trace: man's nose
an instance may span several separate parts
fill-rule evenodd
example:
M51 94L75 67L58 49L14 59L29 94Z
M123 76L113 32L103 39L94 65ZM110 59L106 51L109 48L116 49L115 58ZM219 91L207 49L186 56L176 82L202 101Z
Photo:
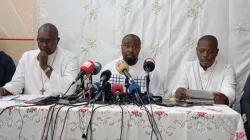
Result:
M206 51L205 51L202 56L206 58L208 57L209 53Z
M49 45L45 42L43 42L42 45L42 47L47 47Z
M133 52L133 47L129 47L128 50L129 52Z

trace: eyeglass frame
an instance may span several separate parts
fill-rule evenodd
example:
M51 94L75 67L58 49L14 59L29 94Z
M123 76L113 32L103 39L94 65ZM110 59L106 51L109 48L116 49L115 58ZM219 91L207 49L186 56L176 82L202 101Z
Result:
M38 44L39 45L43 45L45 43L48 45L53 45L56 41L57 40L60 38L57 38L53 40L45 39L40 39L44 41L41 42L38 37L36 40ZM52 41L50 42L47 41Z

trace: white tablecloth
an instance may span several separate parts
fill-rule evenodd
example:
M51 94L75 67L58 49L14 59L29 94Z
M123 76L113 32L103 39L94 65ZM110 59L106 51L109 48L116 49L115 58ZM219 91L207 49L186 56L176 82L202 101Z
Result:
M185 108L181 107L164 107L153 105L153 110L157 124L162 136L163 140L241 140L246 139L242 119L240 115L229 107L223 105L213 106L197 106ZM10 107L0 115L0 140L18 140L19 136L23 140L37 140L41 139L42 134L49 106L34 106L32 107ZM93 140L118 140L120 136L121 124L121 114L122 112L120 107L116 105L110 105L110 106L98 108L94 113L92 126L93 132ZM124 116L123 121L124 125L122 138L125 140L150 140L151 128L146 112L139 107L131 105L121 107L125 108L123 112ZM86 132L92 111L91 107L81 106L79 107L71 108L67 117L62 137L63 140L82 140L81 135ZM58 140L61 132L65 115L68 107L63 107L60 111L57 120L55 135L55 139ZM0 112L7 106L15 105L15 102L0 102ZM153 135L153 140L157 139ZM57 109L54 114L54 117L56 115ZM51 131L49 131L49 135L51 135ZM150 110L149 106L146 107ZM95 105L96 107L101 105Z

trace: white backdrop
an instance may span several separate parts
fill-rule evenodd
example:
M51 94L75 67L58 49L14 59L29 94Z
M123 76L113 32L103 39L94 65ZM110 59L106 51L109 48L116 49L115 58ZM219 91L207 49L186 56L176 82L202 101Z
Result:
M59 36L61 37L60 46L73 52L78 55L80 64L89 59L100 62L104 65L121 55L120 47L122 38L127 34L133 33L139 36L142 41L142 48L140 58L144 59L148 57L153 57L156 61L156 68L163 74L162 79L165 83L165 93L167 97L170 93L175 83L174 76L178 67L182 64L196 59L195 47L199 38L204 35L209 34L216 36L219 42L220 53L217 60L233 65L237 74L237 94L240 94L249 73L250 63L250 51L249 47L250 37L250 17L250 0L37 0L37 21L36 29L44 23L50 22L56 25L59 30Z

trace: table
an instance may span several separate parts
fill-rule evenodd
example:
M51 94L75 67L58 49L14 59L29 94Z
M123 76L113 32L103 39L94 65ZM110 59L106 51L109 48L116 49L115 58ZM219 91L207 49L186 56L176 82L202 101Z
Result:
M184 108L182 107L165 107L153 105L153 110L156 122L161 133L163 140L245 140L246 138L241 115L225 105L207 106L197 106ZM120 107L116 105L112 105L98 108L94 113L92 121L93 137L94 140L118 140L120 136L121 126L121 116L123 112L123 134L122 136L123 140L150 140L151 132L151 127L146 113L144 109L133 105L122 106L124 110L122 112ZM39 140L41 137L48 112L50 106L33 106L29 107L10 107L0 115L0 140L19 140L19 133L22 140ZM82 106L78 107L70 108L66 121L62 136L62 140L83 140L81 137L83 133L86 133L87 127L92 113L92 108L87 106ZM58 140L61 133L66 112L69 107L63 107L59 112L55 132L55 139ZM15 102L7 101L3 102L0 102L0 111L9 106L20 104ZM95 108L101 105L94 105ZM51 131L49 131L48 135L51 135ZM157 139L153 135L153 140ZM60 106L56 106L57 110ZM146 107L150 110L149 106Z

